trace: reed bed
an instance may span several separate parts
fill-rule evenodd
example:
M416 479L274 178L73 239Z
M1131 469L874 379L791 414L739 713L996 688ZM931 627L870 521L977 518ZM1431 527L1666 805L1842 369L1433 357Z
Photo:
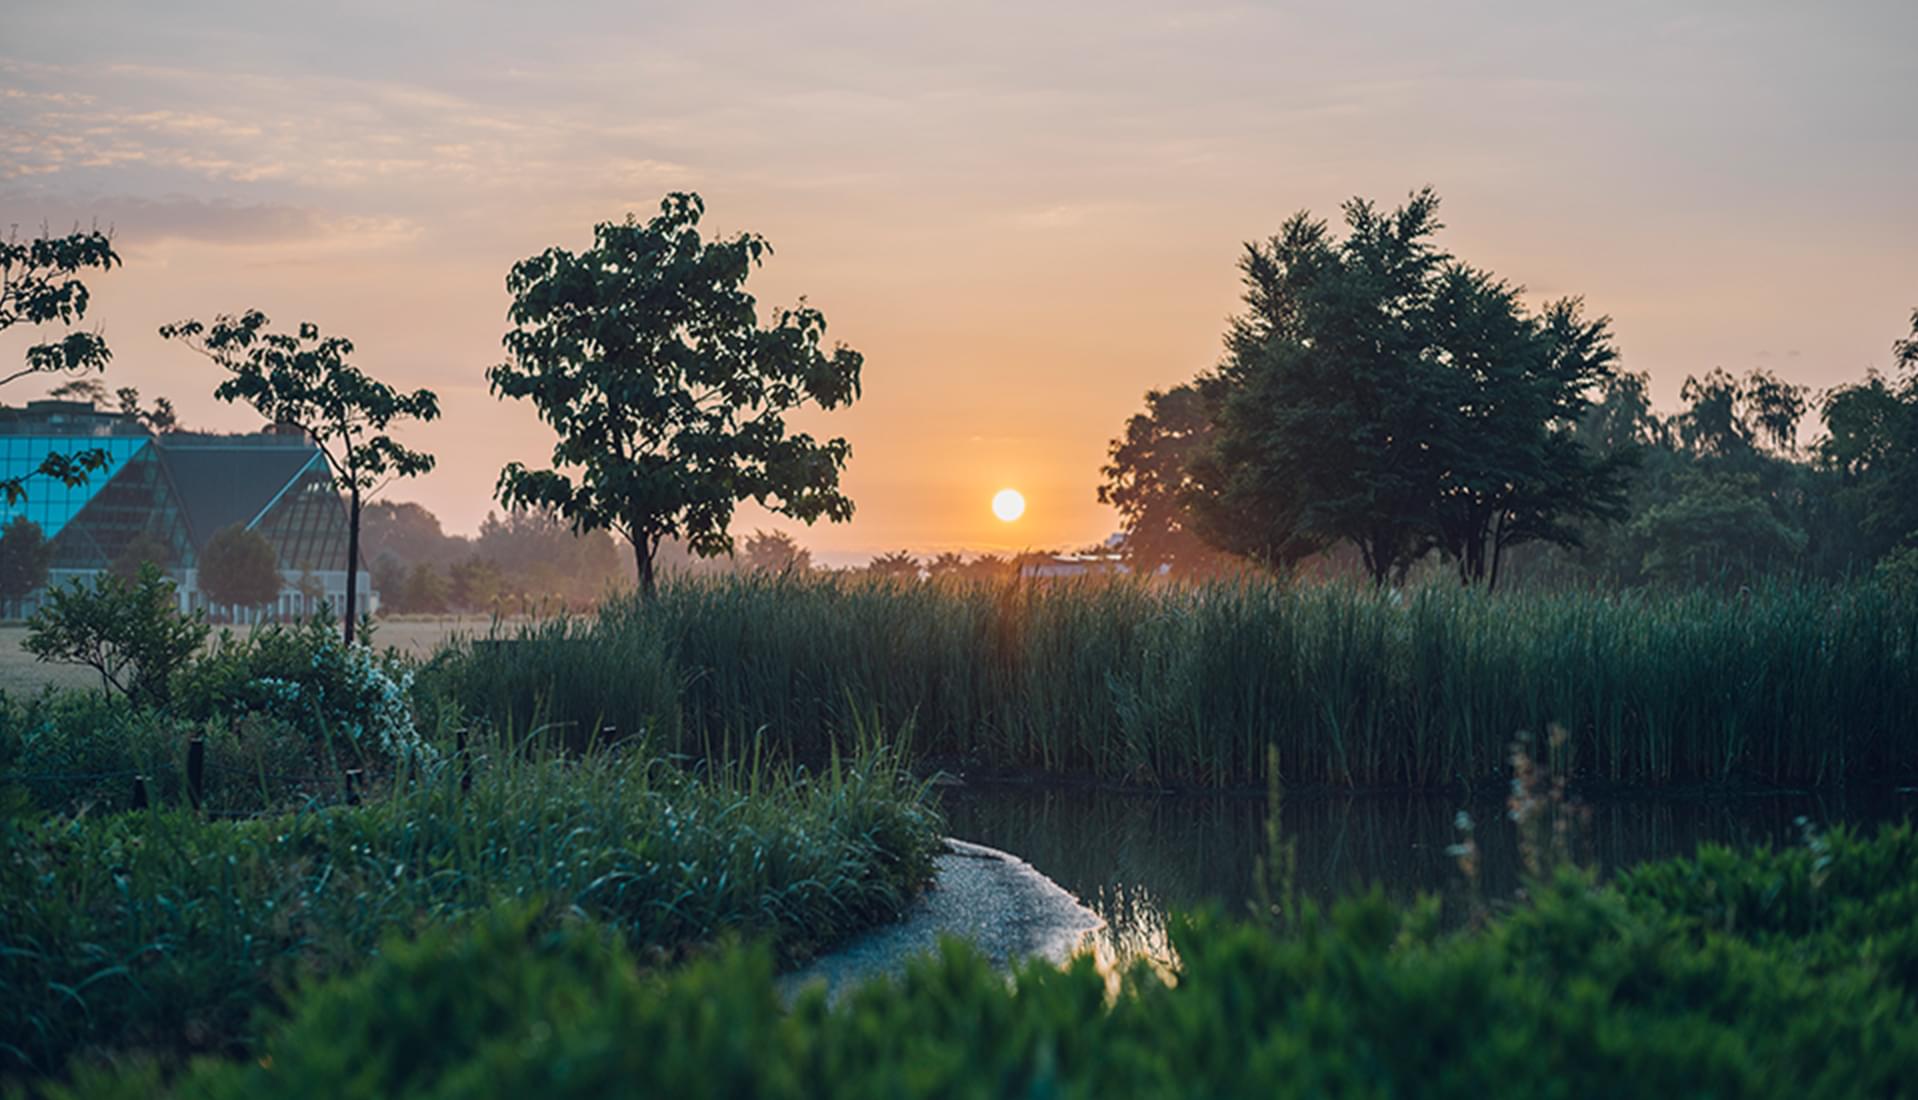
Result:
M141 1052L165 1057L244 1048L259 1009L275 1006L291 982L355 970L375 957L381 940L506 903L543 905L555 921L584 920L613 932L641 958L663 962L722 938L758 939L790 959L897 915L930 877L938 817L886 753L875 751L816 772L781 770L742 753L721 770L692 776L641 751L598 751L570 758L535 750L523 739L473 744L436 768L395 778L361 805L246 820L211 820L176 804L99 817L33 815L17 804L0 816L6 858L0 861L0 1077L57 1072L75 1052Z
M517 724L558 723L580 742L639 732L695 756L716 738L759 735L797 759L823 759L852 718L911 728L921 757L989 769L1030 770L1154 786L1262 786L1270 749L1287 784L1430 788L1501 781L1515 732L1564 727L1578 778L1639 786L1714 784L1828 785L1913 772L1918 694L1918 606L1869 586L1771 586L1748 592L1485 594L1436 585L1403 595L1346 587L1297 587L1257 581L1193 588L1104 581L988 586L749 578L670 585L656 602L613 601L594 618L554 621L496 635L442 654L420 682L470 713Z

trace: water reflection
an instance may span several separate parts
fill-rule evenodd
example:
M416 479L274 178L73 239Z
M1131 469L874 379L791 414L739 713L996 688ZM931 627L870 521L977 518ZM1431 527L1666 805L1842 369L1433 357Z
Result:
M1241 796L1154 795L1079 788L985 785L944 788L941 796L952 835L1015 853L1072 892L1108 921L1094 951L1110 961L1170 958L1164 927L1168 912L1212 904L1242 914L1252 899L1255 863L1264 849L1265 800ZM1456 842L1455 817L1462 808L1475 820L1483 893L1492 898L1509 897L1519 884L1519 840L1500 799L1401 795L1287 796L1279 824L1297 848L1296 886L1302 895L1322 902L1375 885L1399 901L1430 892L1446 898L1449 912L1464 913L1470 892L1448 848ZM1688 853L1704 840L1742 846L1798 844L1800 816L1824 828L1840 822L1867 825L1910 817L1918 807L1918 791L1884 789L1833 793L1587 799L1589 817L1577 835L1576 857L1603 872L1648 859Z

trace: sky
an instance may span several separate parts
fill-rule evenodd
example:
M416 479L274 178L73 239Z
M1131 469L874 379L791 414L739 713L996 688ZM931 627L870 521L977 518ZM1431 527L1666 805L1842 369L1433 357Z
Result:
M1687 373L1759 367L1819 388L1883 367L1918 298L1918 3L1288 4L823 0L810 4L89 2L28 0L0 14L0 227L110 226L125 266L93 281L93 314L115 354L104 382L172 398L191 427L246 431L257 418L212 399L218 368L155 334L162 322L254 309L352 337L360 367L394 384L438 391L444 418L400 434L440 459L434 473L386 492L427 505L455 533L476 530L505 461L545 464L553 439L527 406L491 398L482 372L502 357L508 266L551 245L585 248L595 222L650 214L669 190L701 193L710 230L760 232L775 252L749 284L767 311L805 296L865 358L864 395L851 409L799 418L805 429L849 438L853 522L807 528L744 508L733 529L787 528L825 562L852 563L877 553L1075 548L1105 538L1118 521L1094 496L1108 445L1144 397L1213 365L1239 294L1237 255L1300 208L1330 217L1354 194L1392 203L1425 184L1442 194L1443 246L1545 298L1575 293L1613 320L1625 367L1651 374L1655 399L1669 407ZM1030 502L1016 524L994 519L990 498L1010 485ZM47 388L31 378L0 393L15 404ZM16 361L27 335L0 337L0 363Z

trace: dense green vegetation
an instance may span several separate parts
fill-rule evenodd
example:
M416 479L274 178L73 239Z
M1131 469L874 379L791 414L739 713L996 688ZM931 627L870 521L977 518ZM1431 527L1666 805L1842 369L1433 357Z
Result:
M257 1013L276 1006L293 982L351 971L373 959L381 940L513 901L540 901L556 919L590 919L647 961L665 962L729 936L762 940L788 961L897 914L928 880L940 824L893 750L877 747L872 732L808 772L750 744L727 745L690 767L641 738L568 753L548 731L489 721L466 731L462 713L418 696L407 660L343 642L328 619L305 624L221 635L209 648L140 656L107 689L0 698L0 1076L56 1073L74 1057L141 1053L171 1064L192 1053L246 1049ZM112 580L51 610L36 632L77 629L116 653L162 626L204 637L205 626L170 611L170 596Z
M748 766L691 778L643 753L602 751L579 759L527 756L514 743L491 743L380 791L364 804L235 821L210 820L177 805L105 816L45 817L12 798L0 823L7 857L0 864L0 1054L8 1072L55 1070L78 1051L143 1051L167 1056L247 1047L250 1020L293 980L351 971L369 961L381 939L515 899L547 899L554 919L584 918L615 931L642 958L664 961L727 934L766 939L783 958L803 957L821 945L896 915L928 878L938 824L887 757L876 754L807 776Z
M874 717L887 729L910 723L916 755L992 769L1028 769L1170 785L1259 785L1271 747L1285 783L1433 787L1500 780L1515 730L1567 729L1576 777L1648 786L1718 783L1821 784L1911 771L1910 715L1918 700L1918 604L1875 587L1766 587L1740 594L1510 594L1500 597L1438 585L1399 595L1349 587L1293 587L1259 580L1192 588L1115 583L968 585L762 578L668 585L656 602L612 601L593 619L550 622L472 645L422 672L422 687L471 713L508 717L519 728L551 723L583 745L607 725L697 754L713 739L758 733L797 758L821 758L853 717Z
M729 952L664 976L645 974L597 929L512 910L391 947L362 973L309 990L286 1022L274 1025L254 1061L203 1063L173 1091L180 1096L593 1097L613 1094L891 1097L942 1096L1881 1096L1899 1093L1918 1071L1918 839L1908 825L1865 840L1841 831L1796 850L1738 855L1719 849L1637 870L1607 889L1569 871L1536 882L1529 900L1481 930L1441 932L1434 902L1398 910L1375 895L1338 904L1327 916L1305 909L1285 932L1205 917L1180 927L1176 982L1141 966L1124 976L1115 997L1089 957L1065 969L1031 965L1010 983L960 945L916 963L903 982L870 984L831 1007L815 993L784 1011L764 952ZM106 1098L162 1094L156 1074L89 1078L74 1095Z

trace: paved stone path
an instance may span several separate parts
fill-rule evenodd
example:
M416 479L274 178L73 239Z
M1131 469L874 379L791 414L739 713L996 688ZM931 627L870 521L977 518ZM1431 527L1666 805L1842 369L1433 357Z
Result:
M781 993L789 999L809 983L824 981L831 998L874 976L902 974L907 958L934 949L943 934L968 938L993 964L1003 970L1026 958L1039 957L1063 963L1104 922L1065 890L1013 855L965 841L947 840L948 852L935 857L935 881L899 922L864 934L836 951L780 978Z

